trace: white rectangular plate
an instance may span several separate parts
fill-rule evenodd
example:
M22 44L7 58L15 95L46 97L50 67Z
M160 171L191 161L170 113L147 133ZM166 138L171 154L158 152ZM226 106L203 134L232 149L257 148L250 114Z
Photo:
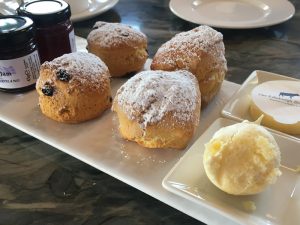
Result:
M27 133L88 164L130 185L203 222L214 225L220 224L220 220L224 224L232 224L231 220L224 220L224 217L206 208L193 203L178 196L173 195L162 188L161 183L163 178L186 151L151 149L146 149L139 146L135 143L125 141L121 139L118 133L118 122L114 114L109 109L100 117L94 120L79 124L64 124L53 121L42 115L37 104L38 102L37 94L34 90L23 94L16 94L0 93L0 120ZM199 127L193 139L190 144L194 142L220 114L224 105L232 95L238 88L238 85L230 82L224 81L221 90L214 100L201 113L201 119ZM127 79L112 79L112 91L114 95L119 86L124 83ZM86 40L77 37L77 49L84 50L86 45Z
M162 183L165 188L171 192L195 203L213 210L223 215L240 224L254 225L276 225L274 224L291 225L300 224L300 177L296 170L300 163L300 153L299 149L300 145L299 141L283 136L277 134L273 134L281 149L282 163L281 169L282 173L276 183L270 186L263 192L257 195L245 196L235 196L227 194L216 187L211 183L207 177L202 163L204 150L204 144L208 142L216 131L223 127L236 123L231 120L220 118L213 123L193 145L168 174L164 179ZM256 206L256 210L248 213L242 204L247 201L252 201Z
M241 85L240 89L235 93L225 106L222 111L223 116L237 121L241 121L246 120L253 121L250 115L249 110L250 105L251 101L251 92L257 85L267 81L276 80L298 80L293 78L273 73L262 71L257 70L252 72L245 82ZM300 140L300 135L291 135L269 128L267 128L273 132L293 138Z

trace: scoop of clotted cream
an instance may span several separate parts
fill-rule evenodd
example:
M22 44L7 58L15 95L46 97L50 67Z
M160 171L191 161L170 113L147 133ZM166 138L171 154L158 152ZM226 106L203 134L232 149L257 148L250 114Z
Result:
M212 183L225 192L235 195L246 195L255 194L261 192L270 184L274 183L281 174L279 168L281 156L279 148L274 138L271 133L261 126L247 121L244 122L225 127L217 131L209 142L205 146L205 150L203 160L205 170L208 177Z

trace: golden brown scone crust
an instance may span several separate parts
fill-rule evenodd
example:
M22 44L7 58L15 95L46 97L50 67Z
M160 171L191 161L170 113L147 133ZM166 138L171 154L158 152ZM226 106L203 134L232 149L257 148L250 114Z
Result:
M98 117L102 112L111 106L111 93L109 73L107 66L97 57L89 53L78 52L74 53L66 54L53 60L53 61L43 63L40 69L40 76L37 82L36 89L39 95L39 105L43 114L52 119L60 122L71 123L77 123Z
M202 101L202 106L207 105L216 94L220 88L227 71L227 63L225 57L225 49L223 41L223 35L210 27L204 25L189 31L180 33L164 44L160 47L154 57L151 65L151 69L156 70L160 70L171 71L184 69L189 71L195 75L199 83Z
M124 139L134 141L145 147L152 148L165 148L184 149L192 138L199 122L200 116L201 98L198 84L194 76L189 71L177 71L173 72L159 71L144 71L136 75L130 79L119 89L113 102L112 110L116 112L119 120L119 129L121 134Z
M123 76L129 73L134 72L140 71L143 67L148 57L147 48L147 39L145 35L141 32L135 30L129 26L123 24L117 23L108 23L99 21L94 24L93 30L89 34L87 38L88 44L87 48L89 52L94 54L101 58L109 68L110 73L112 77L118 77Z

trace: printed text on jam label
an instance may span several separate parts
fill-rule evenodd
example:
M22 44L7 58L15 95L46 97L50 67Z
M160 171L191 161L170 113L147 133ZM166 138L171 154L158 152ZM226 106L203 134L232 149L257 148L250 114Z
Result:
M3 76L13 76L11 75L16 74L16 72L14 68L15 67L9 66L10 67L0 66L0 74L1 78Z

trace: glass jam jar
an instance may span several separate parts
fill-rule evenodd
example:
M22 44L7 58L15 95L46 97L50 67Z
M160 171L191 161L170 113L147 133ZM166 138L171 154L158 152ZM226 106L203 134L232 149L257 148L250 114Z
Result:
M35 36L35 27L33 22L29 17L13 16L0 16L0 90L8 92L20 92L34 89L37 78L38 80L40 63L37 47L34 36Z
M70 6L65 2L61 0L34 0L27 2L23 3L17 10L18 14L21 15L30 17L36 25L37 29L36 36L41 62L50 61L66 53L75 52L76 50L74 30L72 23L70 20L71 13Z

